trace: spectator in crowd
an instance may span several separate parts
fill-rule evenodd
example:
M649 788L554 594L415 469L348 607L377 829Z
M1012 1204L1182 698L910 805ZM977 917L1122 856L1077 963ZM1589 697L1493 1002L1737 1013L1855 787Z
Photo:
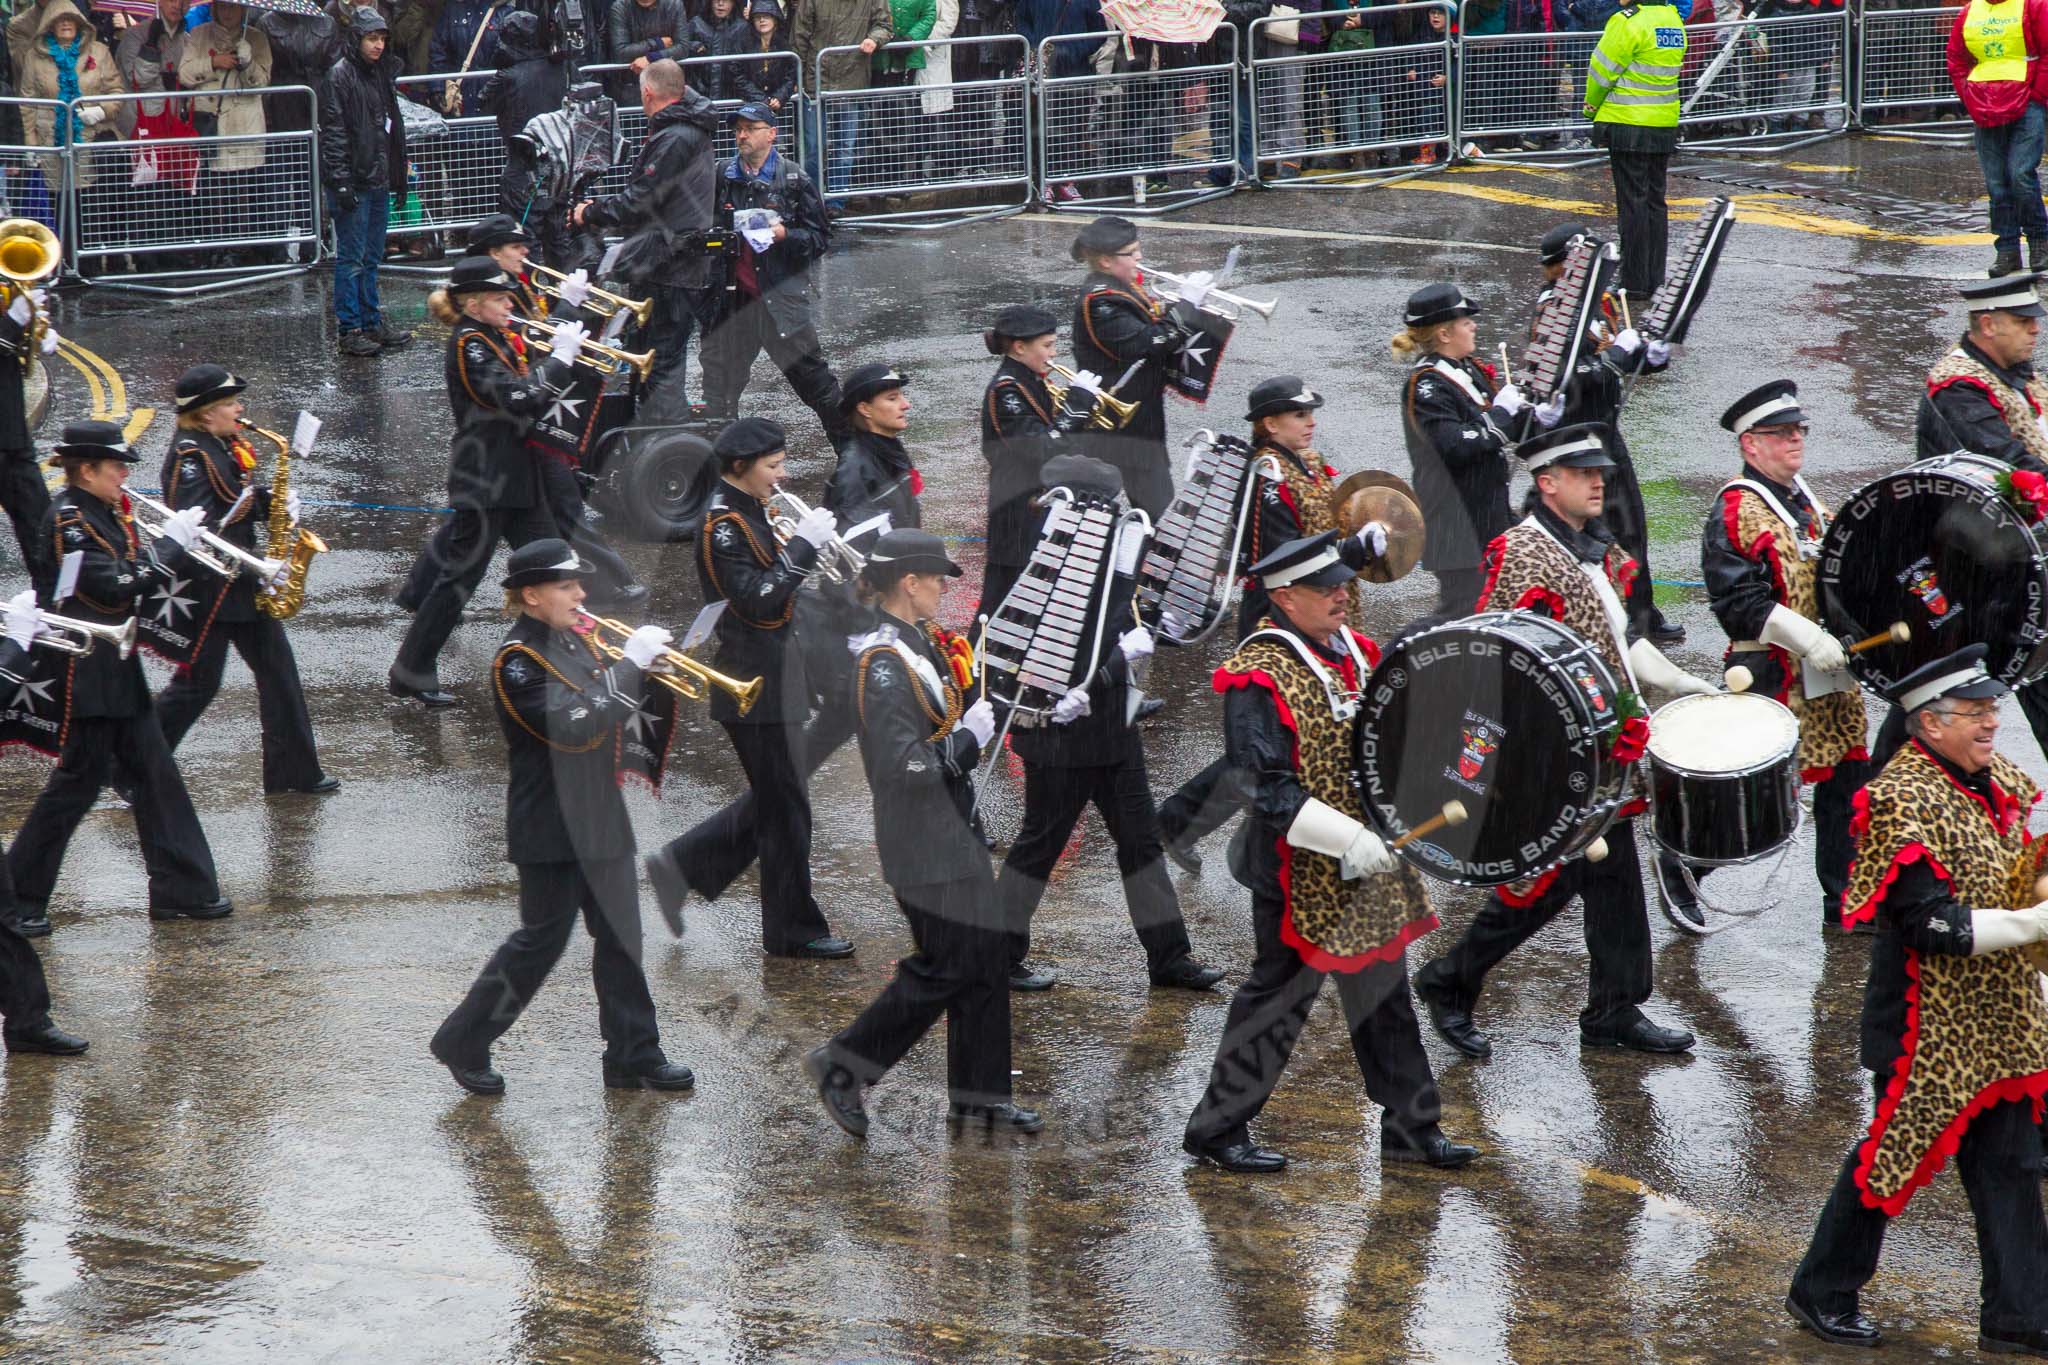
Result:
M2044 87L2048 74L2048 0L2024 0L2018 27L1994 14L1984 0L1973 0L1958 10L1949 33L1946 55L1949 76L1973 123L1975 147L1989 198L1990 225L1995 239L1995 258L1989 273L1993 278L2020 271L2020 237L2026 237L2032 270L2048 269L2048 212L2044 212L2039 173L2044 144Z
M123 92L124 84L110 51L92 35L79 8L70 0L50 0L41 7L36 39L27 56L19 92L25 99L54 101L84 100ZM91 142L113 113L114 105L87 102L68 109L27 105L22 126L27 145L60 147ZM97 201L107 192L91 155L74 155L71 182L91 200ZM39 158L43 176L53 195L64 182L59 158L52 155Z
M815 73L821 92L860 90L870 87L873 54L894 37L890 0L800 0L794 24L793 43L807 75ZM850 180L860 121L859 103L848 100L831 102L822 128L813 125L813 145L824 149L815 155L824 162L824 189L829 211L844 211L844 195ZM836 52L820 65L820 53L831 48L858 48L859 52Z
M1266 96L1259 111L1260 154L1275 153L1275 179L1297 179L1302 169L1299 149L1304 145L1304 80L1308 64L1296 61L1266 67L1262 91ZM1272 18L1269 7L1268 22L1253 27L1255 59L1286 59L1305 55L1312 45L1320 45L1322 33L1319 20L1288 17Z
M888 0L893 37L890 41L899 43L922 42L929 36L936 22L936 0ZM893 50L878 50L872 58L872 84L876 86L898 86L910 84L926 64L927 55L923 47Z
M1098 0L1015 0L1013 19L1015 31L1028 41L1031 63L1038 65L1043 54L1041 77L1049 80L1089 75L1096 44L1080 41L1082 35L1102 33L1106 27ZM1049 133L1074 138L1085 136L1095 92L1085 87L1070 87L1047 95L1040 108ZM1045 186L1046 200L1072 202L1083 196L1070 179ZM1048 39L1070 39L1054 43L1048 50L1043 47Z
M392 27L391 51L399 58L399 74L422 75L432 72L432 38L442 14L445 0L395 0L397 13L384 15ZM345 10L340 21L346 21Z
M913 83L921 88L920 111L926 120L936 120L938 127L951 131L950 115L955 105L952 57L955 49L946 42L954 37L960 21L960 0L935 0L935 20L926 38L925 65L914 72ZM942 135L925 139L924 172L926 179L955 175L973 163L960 160L964 149L949 136Z
M15 85L18 89L23 86L26 74L26 65L32 48L38 45L42 22L49 0L32 0L31 4L15 7L7 25L7 40Z
M131 91L140 92L176 90L179 49L183 41L186 0L158 0L156 14L147 21L131 24L115 49L116 65Z
M627 64L630 73L614 82L614 98L630 101L637 76L653 61L684 56L688 20L683 0L614 0L609 17L609 55L613 62Z
M391 26L374 8L358 7L350 18L351 50L330 68L320 98L320 165L336 242L334 297L339 349L347 356L370 356L410 344L410 333L389 327L381 312L376 272L383 257L392 194L405 191L406 157L404 125L393 84L399 62L387 49Z
M1357 59L1349 74L1336 82L1330 96L1334 109L1337 140L1340 146L1367 147L1339 160L1354 170L1370 170L1386 164L1388 154L1369 146L1384 139L1385 124L1382 88L1391 74L1383 59ZM1387 14L1374 12L1385 8L1384 0L1336 0L1347 14L1323 16L1328 37L1327 49L1333 57L1349 52L1370 51L1391 41L1391 23Z
M1229 186L1240 176L1250 180L1258 173L1248 84L1242 80L1231 80L1232 99L1211 98L1208 103L1211 156L1219 160L1226 157L1233 102L1237 121L1237 171L1221 165L1210 170L1209 182L1218 188ZM1271 0L1225 0L1223 18L1203 48L1201 60L1206 65L1243 65L1244 55L1252 49L1252 24L1271 13Z
M500 175L498 210L536 236L543 262L563 269L570 247L558 209L566 206L538 200L537 168L530 145L517 136L536 115L562 108L569 82L561 50L546 48L538 15L523 11L510 15L503 27L497 55L497 69L483 89L480 101L482 110L494 116L505 159Z
M1438 143L1424 140L1431 120L1427 110L1434 105L1435 93L1447 84L1448 74L1432 49L1417 46L1399 83L1406 88L1400 96L1399 135L1403 141L1423 142L1411 164L1422 166L1434 164L1438 155ZM1417 40L1421 45L1442 42L1449 26L1445 10L1432 8L1425 12L1425 25ZM1449 30L1455 36L1455 27Z
M503 22L518 11L504 0L447 0L434 26L429 46L431 71L460 77L451 83L458 88L453 98L443 97L442 110L449 115L473 116L482 113L480 106L484 81L470 74L494 71Z
M197 135L180 105L159 97L133 103L131 136L142 144L135 149L134 199L140 220L129 239L138 243L190 241L193 234L192 196L198 169L197 153L165 145ZM115 64L131 93L163 93L178 89L177 69L185 32L186 0L158 0L157 13L146 21L130 24L115 50ZM168 255L153 257L150 264L167 269L182 268L187 262Z
M196 94L190 103L193 124L201 136L252 140L215 143L202 168L202 193L210 207L209 235L276 236L287 230L277 213L281 195L265 174L266 150L262 137L267 131L263 99L238 92L265 88L271 83L272 57L268 35L248 24L246 7L234 0L213 0L210 20L187 33L178 70L180 86Z
M763 106L780 117L796 92L798 80L797 60L787 54L782 11L776 0L751 0L748 10L749 27L745 32L740 46L730 54L737 59L725 69L727 95L744 103Z
M729 55L742 49L751 31L740 0L711 0L703 12L689 20L687 37L688 55L694 58L707 58ZM686 76L709 98L715 101L730 98L731 68L722 63L690 68Z
M304 86L316 90L328 69L346 52L341 23L332 14L301 15L272 10L258 10L249 21L269 38L272 59L271 82L278 86ZM314 101L305 97L279 94L266 97L266 115L272 132L303 131L314 127Z
M1768 45L1762 66L1766 106L1773 111L1767 118L1767 131L1777 133L1805 127L1807 106L1813 104L1819 67L1829 56L1830 22L1819 16L1825 13L1824 0L1759 0L1751 13L1758 19L1808 19L1766 26L1758 31Z
M958 148L962 166L970 168L995 168L1003 159L1002 149L1012 144L1003 122L1005 114L1000 92L985 87L952 91L953 109L947 120L946 142ZM945 67L950 81L967 84L998 79L1019 69L1016 44L965 41L948 49ZM962 40L992 38L1015 33L1010 0L955 0L960 15L951 35Z

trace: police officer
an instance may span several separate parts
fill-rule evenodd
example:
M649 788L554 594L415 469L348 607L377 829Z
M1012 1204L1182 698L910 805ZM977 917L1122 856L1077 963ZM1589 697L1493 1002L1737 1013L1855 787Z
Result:
M908 379L889 365L865 363L850 372L843 383L839 407L851 428L839 450L838 462L824 495L823 506L836 514L842 532L886 512L890 529L916 528L922 524L918 500L923 482L901 437L909 425L910 401L903 391ZM854 547L861 548L868 536L857 537Z
M153 709L140 659L101 647L76 660L71 677L70 714L59 760L16 837L7 859L16 894L17 925L28 937L49 933L47 908L68 843L116 766L133 785L130 803L148 876L151 919L216 919L232 913L232 903L220 893L209 845ZM50 609L91 622L117 626L178 590L199 571L184 552L198 537L204 511L196 506L176 512L161 524L162 538L148 545L121 489L138 457L111 421L67 423L50 459L62 468L67 483L44 520L53 566L74 551L81 556L75 591L59 603L53 579L37 585Z
M429 1049L463 1088L477 1094L502 1094L505 1080L490 1065L490 1045L514 1024L560 958L580 912L594 941L593 969L604 1041L602 1079L607 1088L689 1090L695 1082L689 1069L666 1060L642 964L634 836L617 777L618 732L638 715L647 671L673 638L662 627L642 626L619 644L623 657L609 662L579 625L586 565L566 542L551 538L531 542L513 552L505 579L506 610L516 617L493 662L493 697L508 751L506 838L509 858L519 869L521 926L498 948L466 996L435 1033Z
M1594 121L1594 139L1607 147L1616 198L1624 290L1633 301L1647 301L1663 281L1666 269L1669 219L1665 188L1668 160L1676 145L1680 110L1679 81L1687 47L1686 29L1678 10L1665 0L1628 4L1610 16L1588 64L1584 116Z
M231 644L254 676L262 731L263 782L266 794L297 792L327 794L339 790L340 780L323 773L293 652L283 624L257 610L258 583L246 572L228 581L188 667L178 670L157 700L158 718L166 744L172 751L218 693ZM272 490L257 481L257 455L240 428L246 382L216 364L201 364L185 370L176 384L177 429L159 476L166 506L200 508L209 530L251 553L258 553L257 530L271 515ZM298 521L299 498L295 489L286 495L292 521Z

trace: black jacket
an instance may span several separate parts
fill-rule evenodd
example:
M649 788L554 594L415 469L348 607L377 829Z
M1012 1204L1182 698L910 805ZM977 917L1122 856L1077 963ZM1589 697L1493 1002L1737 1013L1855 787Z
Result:
M745 102L774 103L779 113L795 95L798 82L798 61L785 50L773 56L763 54L751 28L743 28L729 46L720 48L716 54L732 59L718 68L723 74L725 96ZM772 49L786 49L786 40L779 28Z
M1769 564L1739 555L1729 536L1721 498L1716 498L1705 521L1702 546L1702 571L1713 612L1731 643L1726 665L1744 664L1754 673L1753 691L1766 696L1778 696L1785 683L1775 651L1733 651L1733 642L1758 640L1773 607L1782 601ZM1814 508L1798 488L1776 483L1745 462L1741 476L1769 490L1789 513L1815 525ZM1776 548L1781 555L1797 555L1797 546L1781 544Z
M1115 386L1134 362L1145 361L1141 369L1115 390L1118 399L1139 403L1139 409L1122 434L1164 441L1163 388L1165 378L1175 364L1186 333L1167 318L1155 315L1151 302L1133 289L1100 272L1090 272L1076 308L1072 332L1077 369L1098 373L1105 387Z
M541 504L538 454L527 438L533 423L569 384L563 366L551 360L529 367L519 336L464 318L454 327L446 349L444 373L456 425L451 441L449 492L454 506L473 508L527 508Z
M738 53L751 31L741 3L723 24L707 11L689 20L685 41L689 56L695 58L726 56ZM690 68L690 81L715 101L734 98L731 88L731 68L721 63Z
M501 141L509 151L524 146L512 141L536 115L561 109L568 86L566 65L541 45L537 22L528 14L513 15L503 27L496 55L496 70L483 87L479 103L481 111L494 115ZM525 157L523 149L514 154Z
M1982 390L1969 383L1954 383L1920 399L1916 423L1917 458L1929 458L1962 449L1996 458L2016 468L2048 475L2048 465L2033 455L2013 433L1996 406ZM2030 361L2011 367L2000 367L1968 337L1963 338L1960 348L2007 382L2008 391L1999 395L1999 400L2025 414L2033 412L2024 388L2035 373Z
M33 351L34 344L24 327L0 308L0 459L12 457L31 459L36 457L34 440L27 424L24 358L30 364L40 363Z
M271 491L257 481L253 446L238 436L230 442L200 431L178 430L161 468L162 502L175 509L199 506L205 511L205 529L252 553L261 553L258 533L270 511ZM217 622L255 621L257 588L254 576L244 573L232 579L214 617ZM226 520L247 486L256 488L248 502ZM239 455L248 457L249 467L245 468Z
M1426 534L1423 564L1434 572L1477 568L1486 545L1514 522L1508 499L1510 464L1507 437L1493 422L1485 405L1438 367L1448 367L1464 377L1488 402L1498 389L1490 369L1468 358L1454 362L1426 354L1415 362L1405 383L1404 432Z
M981 450L990 470L986 562L1006 566L1026 565L1036 544L1042 517L1032 502L1042 489L1041 468L1053 455L1080 448L1080 442L1065 438L1086 427L1088 413L1073 413L1052 399L1043 378L1016 360L1005 358L987 387L981 411Z
M830 249L831 229L817 185L802 168L777 149L759 177L747 174L736 157L718 162L715 185L718 202L714 222L730 228L735 211L751 208L769 208L781 216L786 236L758 255L742 243L739 249L751 264L756 289L780 335L787 338L811 327L814 290L809 267ZM738 287L741 303L748 298L744 281Z
M682 0L656 0L652 6L642 6L635 0L614 0L608 16L609 61L616 63L629 63L643 56L655 59L662 57L684 58L689 22ZM671 45L664 45L660 40L664 37L674 40Z
M969 815L973 800L971 778L981 754L971 734L959 729L934 736L950 709L894 648L879 646L865 652L855 677L859 747L873 799L876 847L884 878L900 897L907 889L991 875L988 851L970 826ZM956 709L964 705L946 662L939 657L924 630L884 617L882 622L927 664Z
M190 587L198 580L216 581L169 541L150 543L140 527L100 499L75 487L59 491L43 520L43 532L53 547L50 564L60 564L67 553L83 552L74 595L60 603L52 600L55 578L36 584L44 608L88 622L120 626L152 601L160 602L172 591L190 599ZM111 648L98 647L76 661L72 677L71 714L74 718L135 717L149 709L150 695L139 654L122 661Z
M1142 738L1138 726L1126 722L1128 696L1132 681L1130 664L1115 643L1133 624L1129 579L1121 579L1112 594L1117 603L1103 632L1104 647L1099 665L1087 681L1090 713L1066 724L1054 724L1048 716L1036 720L1021 715L1012 723L1011 746L1025 763L1042 767L1077 768L1118 766L1142 755Z
M585 218L591 227L620 227L628 233L614 272L629 285L703 287L714 280L714 259L689 240L711 228L715 195L712 141L718 118L710 100L694 89L686 89L681 99L654 114L625 191L593 202ZM622 8L638 9L630 0Z
M720 480L708 501L699 545L698 566L705 603L723 600L729 605L716 624L715 668L742 679L762 678L764 683L758 704L743 718L727 693L712 691L711 716L722 724L785 724L800 726L809 718L809 695L801 655L793 645L791 623L796 613L797 595L816 563L816 552L808 542L795 538L779 549L762 504L738 487Z
M921 524L918 497L922 482L901 439L857 429L851 431L823 497L823 506L836 515L840 532L886 511L891 517L890 529L918 528Z
M645 685L641 671L627 659L607 663L582 636L553 630L533 616L522 615L513 623L493 662L493 695L508 751L506 833L508 859L517 864L632 857L636 843L615 772L618 730L637 710Z
M384 190L402 194L406 186L406 150L403 121L392 81L401 69L398 57L389 50L374 68L363 60L359 48L351 50L329 68L319 101L320 124L319 146L322 183L327 189Z

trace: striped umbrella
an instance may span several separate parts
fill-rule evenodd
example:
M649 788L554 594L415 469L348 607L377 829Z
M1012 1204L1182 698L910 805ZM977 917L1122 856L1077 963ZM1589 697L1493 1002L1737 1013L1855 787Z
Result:
M1105 20L1131 37L1169 43L1198 43L1206 41L1222 21L1224 12L1221 0L1105 0L1101 8Z

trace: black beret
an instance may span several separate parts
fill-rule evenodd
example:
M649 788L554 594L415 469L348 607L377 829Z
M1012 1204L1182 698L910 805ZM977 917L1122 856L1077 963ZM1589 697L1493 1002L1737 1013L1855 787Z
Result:
M713 448L714 455L722 468L786 449L786 431L779 422L765 417L751 416L739 418L727 425L717 438Z
M1129 220L1119 216L1110 215L1096 218L1080 230L1070 249L1070 256L1077 262L1083 262L1093 256L1110 254L1120 251L1138 240L1138 227Z

